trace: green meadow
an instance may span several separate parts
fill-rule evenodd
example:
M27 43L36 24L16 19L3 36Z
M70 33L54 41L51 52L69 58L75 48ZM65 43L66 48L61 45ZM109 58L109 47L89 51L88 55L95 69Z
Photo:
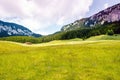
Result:
M89 38L88 40L84 41L80 39L76 39L60 41L54 41L47 43L35 44L29 45L21 43L18 43L6 41L0 41L0 80L120 80L120 39L116 39L116 40L110 38L102 35L103 36Z

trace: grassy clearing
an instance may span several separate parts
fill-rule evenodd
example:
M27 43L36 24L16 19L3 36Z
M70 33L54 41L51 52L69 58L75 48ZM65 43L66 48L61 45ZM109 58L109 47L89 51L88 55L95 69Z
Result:
M109 40L113 41L111 40L120 40L120 35L115 35L111 36L105 35L99 35L101 36L96 36L88 38L87 40L83 40L79 38L72 39L68 40L57 40L45 43L38 44L36 45L37 44L31 46L50 46L53 45L51 46L56 45L63 45L76 44L80 44L89 43L101 41Z
M56 41L48 43L45 44L48 46L38 46L34 47L34 45L26 46L22 44L22 45L18 43L17 44L12 42L0 41L0 80L120 80L120 75L119 77L120 69L120 41L118 40L108 40L104 41L99 41L87 42L75 41L79 43L75 44L71 44L63 45L61 41ZM57 43L61 43L53 46L48 44L55 44ZM66 42L68 41L63 41L63 43Z
M96 36L88 38L87 41L92 40L120 40L120 35L114 34L116 35L111 36L105 35Z

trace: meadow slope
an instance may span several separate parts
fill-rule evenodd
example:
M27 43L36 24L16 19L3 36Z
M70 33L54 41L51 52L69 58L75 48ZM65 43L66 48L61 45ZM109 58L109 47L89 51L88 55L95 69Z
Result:
M75 40L77 41L72 40L74 41L62 41L64 42L58 41L54 41L49 43L33 45L28 45L17 43L4 41L0 41L0 80L120 80L120 40L108 40L88 41L83 41Z

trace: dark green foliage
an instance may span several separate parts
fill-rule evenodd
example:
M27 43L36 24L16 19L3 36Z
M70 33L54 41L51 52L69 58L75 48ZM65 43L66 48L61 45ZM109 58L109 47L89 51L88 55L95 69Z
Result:
M9 37L6 37L0 38L0 40L11 41L24 43L27 42L36 43L40 43L41 39L40 41L40 38L37 38L25 36L13 36Z
M47 42L55 40L63 40L76 38L80 38L84 40L92 36L95 36L104 34L108 33L109 30L113 30L111 31L113 35L113 31L114 33L115 34L120 34L120 25L119 27L120 23L120 22L115 22L113 23L109 23L102 25L97 25L91 28L90 27L88 28L84 28L80 29L82 28L78 29L69 31L63 31L57 32L53 34L50 35L37 38L31 37L22 36L18 36L8 37L0 38L0 40L3 40L12 41L25 43L26 42L38 43Z
M69 31L65 33L62 37L62 39L67 39L80 38L85 39L89 37L90 37L88 33L92 30L90 29L79 29L77 30Z
M114 34L113 30L108 30L107 33L107 35L111 35L109 36L113 35L114 35Z
M78 38L82 38L83 40L92 36L95 36L105 34L109 31L107 30L111 30L111 35L115 33L116 34L120 34L120 26L119 28L120 22L112 22L114 23L109 23L102 25L97 25L92 28L80 29L69 31L68 31L65 33L64 34L62 37L62 39L69 39Z
M36 43L48 42L54 40L61 40L61 38L64 33L65 32L60 32L58 33L46 36L35 38L37 37L24 36L18 36L4 37L0 38L0 40L10 41L23 43L27 42Z

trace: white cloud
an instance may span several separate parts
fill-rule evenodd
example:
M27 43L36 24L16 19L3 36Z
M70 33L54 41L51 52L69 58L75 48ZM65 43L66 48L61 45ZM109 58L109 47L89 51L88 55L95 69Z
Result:
M63 18L62 16L59 20L58 18L57 25L61 25L60 26L64 24L65 20L64 16Z
M109 4L107 3L105 4L104 5L104 9L108 8L109 6Z
M51 33L50 31L48 32L46 31L45 33L45 29L52 29L50 28L52 25L61 26L62 26L69 23L73 21L81 18L89 11L89 7L90 7L93 1L94 0L51 0L18 0L0 0L0 18L7 21L14 22L18 23L27 27L28 28L29 28L34 32L36 32L46 34ZM55 26L55 32L57 28ZM54 30L50 30L52 31Z

